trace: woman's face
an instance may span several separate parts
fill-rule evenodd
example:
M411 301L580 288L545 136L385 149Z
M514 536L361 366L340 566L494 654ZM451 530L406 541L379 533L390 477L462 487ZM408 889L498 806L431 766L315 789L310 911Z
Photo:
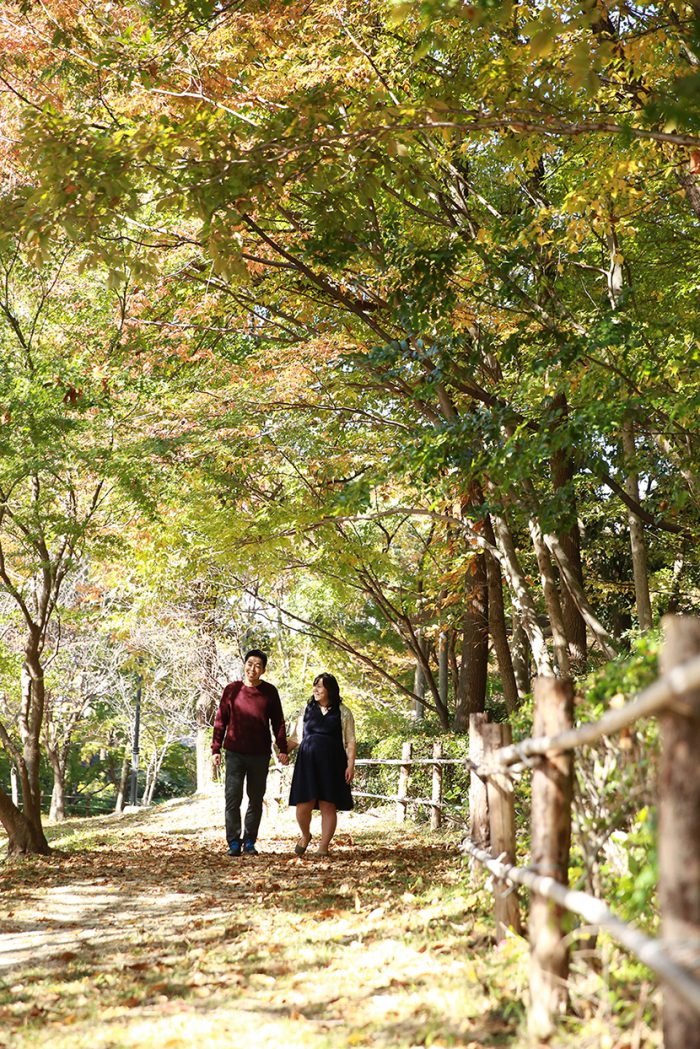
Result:
M313 694L316 701L322 706L329 706L329 698L327 689L322 680L317 680L313 686Z

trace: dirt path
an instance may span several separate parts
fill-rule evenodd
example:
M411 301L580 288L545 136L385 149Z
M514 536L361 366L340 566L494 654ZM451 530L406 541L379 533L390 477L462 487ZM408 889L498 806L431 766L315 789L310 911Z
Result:
M48 831L56 851L50 857L9 861L0 867L0 1045L18 1049L139 1049L143 1047L253 1049L270 1045L316 1049L451 1047L525 1049L524 1006L527 996L527 944L517 936L493 946L490 893L473 893L453 834L433 836L409 823L400 828L371 814L342 816L332 859L293 856L297 828L289 811L263 821L259 857L228 858L221 833L223 798L206 799L187 799L116 818L71 821ZM549 1049L658 1049L658 994L640 965L631 966L605 943L592 961L589 950L574 950L569 988L572 1009Z
M341 825L333 859L293 856L294 824L288 813L262 827L259 858L228 859L222 846L219 798L167 805L149 813L73 823L53 833L59 851L50 857L7 863L0 871L4 905L0 935L0 1044L11 1046L101 1047L142 1046L261 1046L270 1043L309 1047L449 1045L472 1046L518 1045L519 1006L508 1008L490 988L492 975L481 960L489 933L474 907L454 843L387 826L372 816L347 815ZM515 941L513 965L519 967L520 941Z

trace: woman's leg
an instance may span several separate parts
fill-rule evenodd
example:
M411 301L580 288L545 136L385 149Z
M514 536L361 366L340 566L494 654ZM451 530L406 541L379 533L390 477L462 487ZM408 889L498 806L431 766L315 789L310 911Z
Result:
M335 804L321 800L319 803L321 814L321 822L322 826L321 835L321 839L319 845L319 852L323 853L329 851L329 846L335 832L337 824L337 809Z
M313 800L308 802L300 803L296 805L296 818L300 829L301 837L301 844L306 848L311 838L310 826L312 814L315 802Z

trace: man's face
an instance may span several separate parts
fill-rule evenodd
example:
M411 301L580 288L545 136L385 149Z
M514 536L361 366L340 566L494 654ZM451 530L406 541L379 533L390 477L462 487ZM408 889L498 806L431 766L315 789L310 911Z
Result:
M244 668L244 675L246 684L253 687L257 685L261 678L265 668L262 660L256 656L250 656L246 662Z

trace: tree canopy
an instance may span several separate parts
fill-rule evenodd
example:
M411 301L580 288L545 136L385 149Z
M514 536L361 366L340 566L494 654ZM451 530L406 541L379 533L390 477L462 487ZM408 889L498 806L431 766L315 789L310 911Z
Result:
M470 714L493 702L512 714L529 688L529 673L579 675L593 662L610 658L666 609L693 607L697 593L698 221L700 217L700 10L696 3L548 2L233 2L82 3L77 0L5 3L0 19L4 252L50 284L61 251L70 259L63 342L40 336L46 364L30 394L56 417L33 448L46 464L81 418L81 456L96 456L105 397L140 436L106 456L142 522L119 537L138 543L138 527L180 538L198 566L182 585L234 566L220 590L251 595L274 621L304 633L448 728L464 731ZM20 379L8 370L3 420L17 416ZM32 464L14 436L2 449L8 463ZM3 308L3 341L19 337L10 300ZM88 498L92 464L76 495Z

